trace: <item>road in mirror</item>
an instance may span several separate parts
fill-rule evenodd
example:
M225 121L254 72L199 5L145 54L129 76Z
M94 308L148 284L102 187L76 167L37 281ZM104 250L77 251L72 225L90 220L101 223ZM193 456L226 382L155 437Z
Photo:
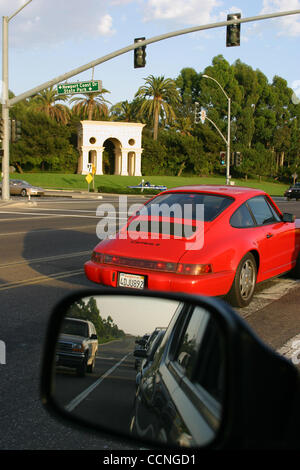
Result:
M224 352L222 335L218 324L207 307L172 300L137 296L106 295L83 298L70 306L62 323L56 349L54 383L54 398L58 405L77 417L96 426L146 440L180 446L200 446L208 444L215 438L221 423L226 359Z

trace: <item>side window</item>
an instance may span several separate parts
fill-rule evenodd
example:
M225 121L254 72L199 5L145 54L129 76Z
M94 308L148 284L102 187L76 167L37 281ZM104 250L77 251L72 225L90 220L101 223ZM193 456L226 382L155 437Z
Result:
M190 379L192 379L192 375L196 364L200 341L205 329L209 314L205 311L197 307L193 312L183 334L178 348L174 358L175 362L183 369L185 375Z
M253 227L255 224L253 219L246 204L244 204L238 209L237 209L230 219L230 223L232 227L238 228L242 228Z
M208 312L197 306L193 312L187 325L174 358L175 362L181 369L186 377L195 385L199 385L215 399L221 403L222 399L224 378L224 354L222 354L221 336L218 325Z
M264 225L266 224L278 222L280 219L275 216L275 214L274 210L272 211L270 206L266 200L263 196L259 196L248 200L248 204L258 225Z

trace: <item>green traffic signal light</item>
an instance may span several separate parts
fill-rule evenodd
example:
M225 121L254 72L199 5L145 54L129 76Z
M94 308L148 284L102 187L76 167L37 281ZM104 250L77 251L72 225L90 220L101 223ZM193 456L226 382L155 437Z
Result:
M146 63L145 56L146 58L146 51L145 53L146 46L142 46L135 49L134 50L134 68L140 68L145 67ZM135 38L134 41L136 43L140 42L145 40L145 37L141 37L143 38Z
M240 23L236 23L238 24L232 24L227 26L226 43L226 47L240 46ZM241 13L235 13L233 14L228 14L227 17L227 21L230 21L236 19L240 19L241 17Z

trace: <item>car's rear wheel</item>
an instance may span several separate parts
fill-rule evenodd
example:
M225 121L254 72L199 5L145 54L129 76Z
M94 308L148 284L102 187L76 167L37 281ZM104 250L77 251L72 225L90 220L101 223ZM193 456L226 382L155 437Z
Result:
M251 253L247 253L240 262L236 271L235 277L230 291L228 295L228 299L230 303L234 306L239 307L244 307L248 305L251 301L253 297L255 289L256 283L257 273L257 269L256 262L254 257Z

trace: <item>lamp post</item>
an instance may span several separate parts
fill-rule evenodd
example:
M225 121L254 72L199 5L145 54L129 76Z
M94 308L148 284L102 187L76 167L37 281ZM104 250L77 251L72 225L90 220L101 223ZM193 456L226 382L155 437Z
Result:
M33 0L29 0L24 4L18 10L9 17L5 16L2 17L2 98L2 109L3 131L3 138L2 147L3 151L2 166L2 200L10 200L9 177L9 138L10 140L9 132L9 97L8 68L8 25L10 20L14 17Z
M227 142L226 140L227 148L226 171L226 184L229 185L231 176L230 175L230 138L231 140L230 131L231 111L231 100L229 96L228 96L223 88L220 84L216 79L205 74L203 74L202 77L210 79L217 83L217 84L220 88L224 94L227 99L228 103L228 112L227 133Z

